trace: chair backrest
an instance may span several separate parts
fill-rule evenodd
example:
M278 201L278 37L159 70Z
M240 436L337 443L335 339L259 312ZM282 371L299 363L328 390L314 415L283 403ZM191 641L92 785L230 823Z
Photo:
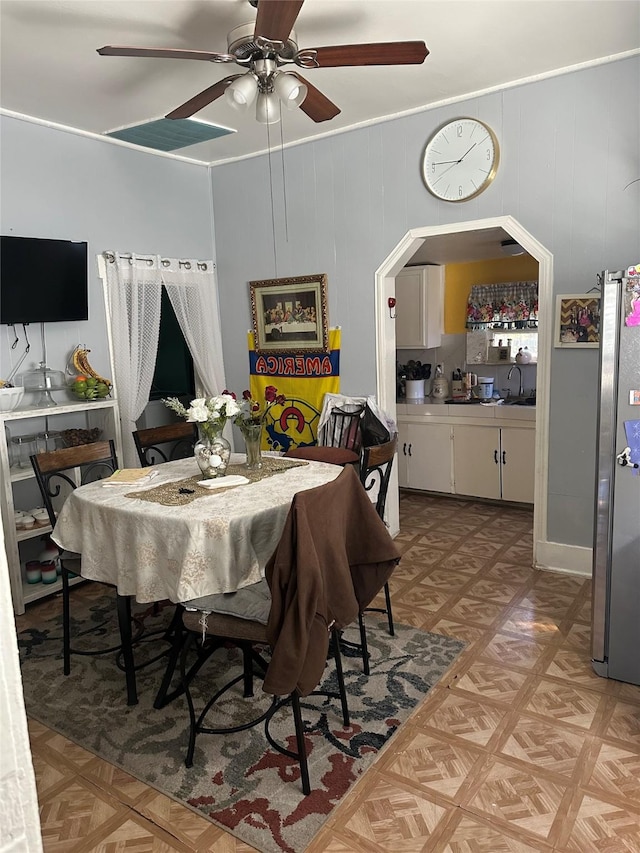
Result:
M53 501L57 499L64 500L70 491L80 485L107 477L119 469L113 440L108 440L36 454L29 457L48 513L51 525L55 527L56 513Z
M385 525L381 522L353 467L347 465L335 479L323 485L301 491L295 494L278 546L264 569L272 598L266 635L272 647L271 661L263 687L266 692L284 696L296 689L304 696L314 689L323 674L329 640L328 625L334 620L339 629L356 620L359 609L368 605L385 583L399 559L399 552Z
M390 441L383 444L365 447L363 451L360 469L360 478L363 485L368 492L373 490L377 484L378 488L375 503L375 507L379 516L384 520L384 516L387 492L396 451L397 441L396 435Z
M194 423L182 421L169 424L135 431L132 434L141 464L144 467L177 459L187 458L193 454L193 448L197 438L197 431Z
M357 404L348 404L342 407L334 407L327 422L323 427L319 442L323 446L339 447L359 453L362 445L361 426L361 419L366 406Z

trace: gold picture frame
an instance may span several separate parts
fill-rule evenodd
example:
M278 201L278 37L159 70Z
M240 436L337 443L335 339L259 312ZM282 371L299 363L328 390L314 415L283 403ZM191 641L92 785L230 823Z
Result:
M555 325L554 348L598 348L600 340L600 328L601 316L600 309L601 297L599 293L586 293L588 294L558 295L556 299L556 320Z
M326 288L327 278L326 273L296 277L254 281L249 281L255 345L256 352L328 352L329 346L328 321Z

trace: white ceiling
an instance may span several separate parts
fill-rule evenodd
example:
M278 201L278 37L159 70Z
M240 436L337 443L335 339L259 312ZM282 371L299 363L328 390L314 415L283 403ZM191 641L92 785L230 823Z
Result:
M271 126L271 146L294 142L454 99L581 64L610 59L640 49L640 2L636 0L363 0L306 0L295 26L299 48L375 41L424 40L431 53L422 65L412 66L313 69L302 73L343 110L335 119L317 125L299 110L285 113L282 125ZM97 134L162 116L211 84L239 70L238 66L170 59L100 57L95 49L107 44L200 49L226 53L226 34L232 27L255 20L255 10L244 0L2 0L0 7L0 105L4 110ZM233 134L176 152L199 162L216 163L268 150L267 130L252 117L238 114L221 98L200 112L197 117L238 130Z

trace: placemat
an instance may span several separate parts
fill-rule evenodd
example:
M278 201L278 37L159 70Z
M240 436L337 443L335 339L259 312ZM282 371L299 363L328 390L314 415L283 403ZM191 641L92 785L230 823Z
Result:
M148 501L168 506L180 506L188 504L201 497L223 493L236 486L210 491L205 487L198 485L198 481L204 478L199 474L188 478L159 485L150 489L126 493L125 497ZM308 464L308 462L300 460L283 459L279 457L262 457L262 469L252 470L247 469L244 463L230 464L227 468L227 475L234 474L244 476L253 483L295 467Z

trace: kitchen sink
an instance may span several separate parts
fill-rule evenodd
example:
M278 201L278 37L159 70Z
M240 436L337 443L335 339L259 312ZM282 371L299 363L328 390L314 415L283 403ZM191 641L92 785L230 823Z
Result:
M536 406L536 397L527 397L525 398L512 398L504 399L503 404L509 406L515 405L520 406Z

